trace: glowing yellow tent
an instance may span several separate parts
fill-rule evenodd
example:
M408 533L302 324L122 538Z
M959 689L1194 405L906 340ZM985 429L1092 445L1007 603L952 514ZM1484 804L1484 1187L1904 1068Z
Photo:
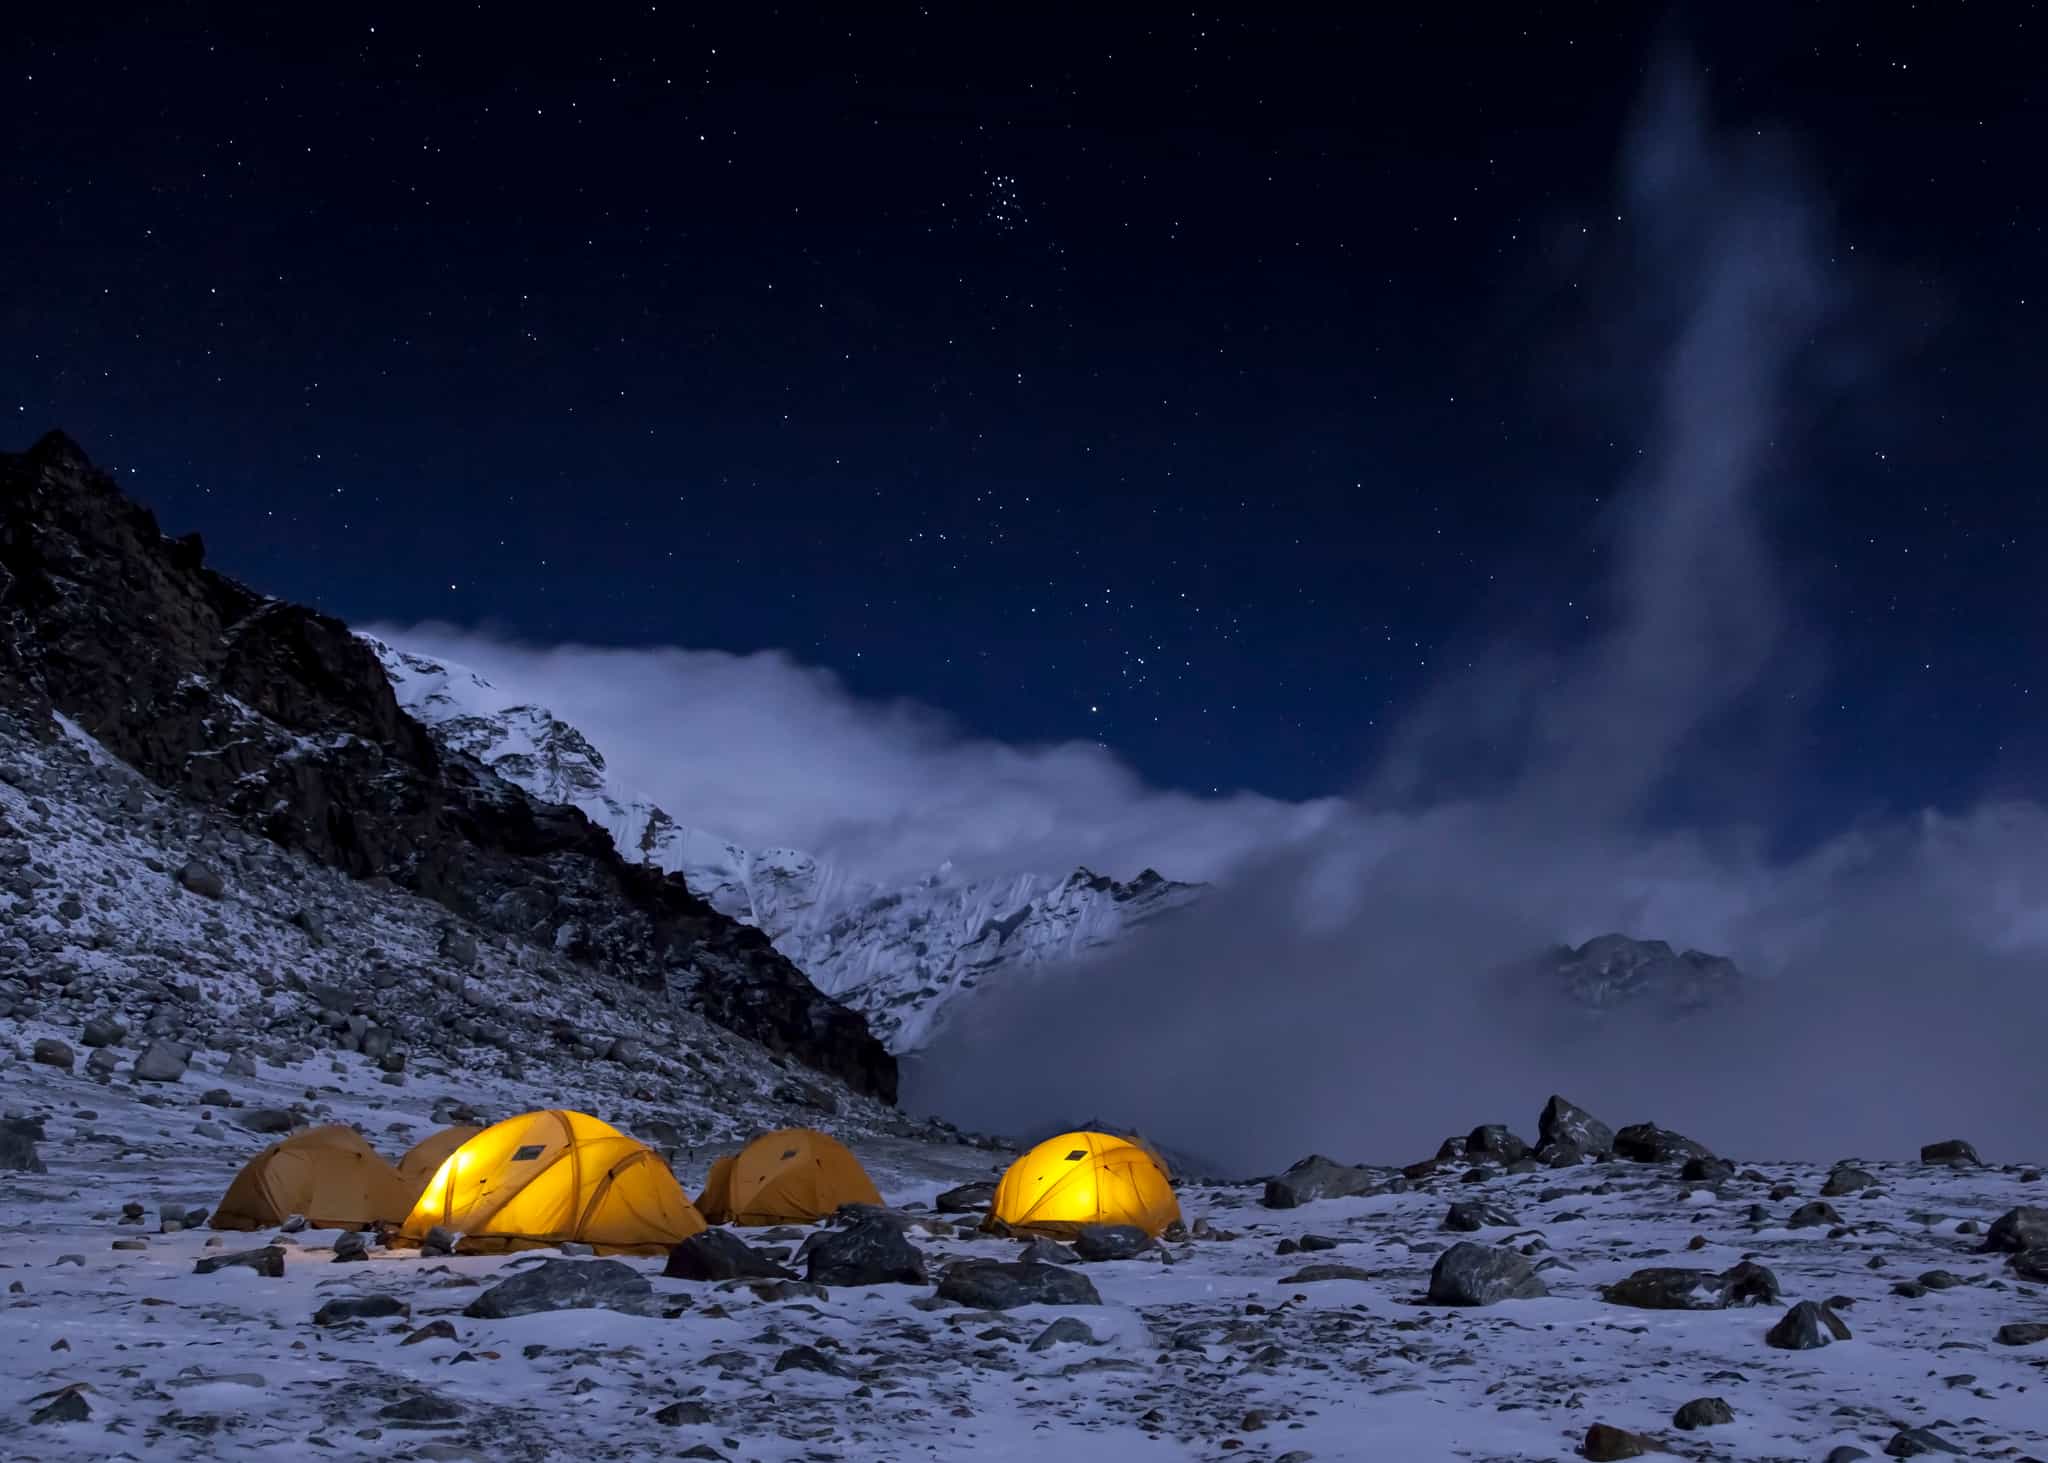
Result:
M798 1128L772 1131L756 1138L737 1154L722 1157L713 1164L696 1206L708 1222L753 1225L812 1222L831 1214L845 1203L881 1204L879 1191L853 1154L837 1141L818 1131Z
M496 1251L579 1241L605 1252L658 1253L707 1227L660 1156L596 1118L573 1111L545 1110L516 1116L473 1135L443 1160L398 1231L401 1239L418 1242L437 1224L461 1234L464 1251Z
M398 1175L409 1185L407 1211L448 1156L483 1129L470 1125L455 1125L432 1133L408 1150L396 1164Z
M1045 1140L1016 1161L999 1182L991 1204L990 1219L1016 1228L1069 1235L1087 1225L1134 1225L1156 1236L1181 1215L1164 1161L1133 1139L1098 1132L1076 1131Z
M264 1149L238 1172L210 1220L211 1228L227 1230L250 1230L277 1224L295 1213L304 1216L314 1228L358 1228L395 1222L408 1209L413 1195L389 1163L355 1129L334 1124L302 1131Z

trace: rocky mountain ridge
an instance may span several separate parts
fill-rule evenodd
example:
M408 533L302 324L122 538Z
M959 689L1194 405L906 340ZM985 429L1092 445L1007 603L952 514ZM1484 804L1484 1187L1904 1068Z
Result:
M895 1063L859 1014L821 992L758 930L732 919L659 870L620 856L607 832L572 807L545 801L435 738L400 706L375 654L335 618L264 596L207 567L197 535L172 539L69 439L52 432L23 454L0 454L0 700L26 737L52 740L63 716L115 762L274 843L361 881L391 885L441 904L455 921L560 954L574 965L668 995L730 1030L887 1100L896 1092Z
M1100 952L1125 933L1198 897L1203 886L1168 880L1150 868L1123 882L1082 867L1061 877L1032 872L968 878L947 867L906 885L883 885L856 878L826 860L786 847L751 850L677 819L649 798L621 784L591 739L552 710L500 688L475 670L363 635L362 639L379 657L401 703L449 751L469 756L542 800L573 806L609 833L625 856L677 875L716 909L763 931L819 988L860 1011L892 1053L920 1050L940 1030L960 999L989 983Z
M1538 961L1543 979L1560 983L1575 1005L1597 1014L1640 1009L1671 1018L1740 1000L1747 978L1731 959L1690 949L1679 952L1662 939L1638 939L1621 933L1607 933L1574 947L1563 943L1554 947Z

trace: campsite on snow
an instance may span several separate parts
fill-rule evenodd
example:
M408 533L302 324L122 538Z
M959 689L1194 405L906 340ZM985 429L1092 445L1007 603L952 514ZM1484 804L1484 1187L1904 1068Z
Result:
M0 1463L1414 1463L2048 1461L2048 751L2042 129L2048 34L2029 7L1836 4L1663 7L684 7L251 8L206 4L27 8L0 21L0 300L0 1300Z
M1530 1128L1485 1124L1405 1168L1316 1155L1265 1177L1218 1172L1130 1131L977 1136L895 1107L895 1060L749 927L634 869L573 810L552 811L483 765L398 736L378 654L337 624L219 579L59 437L0 464L14 583L37 608L8 676L0 791L8 1057L0 1190L9 1236L1 1446L17 1457L406 1456L453 1459L1131 1456L1278 1459L1401 1457L1855 1456L1845 1448L2023 1458L2048 1448L2041 1406L2048 1215L2040 1169L1934 1134L1917 1161L1784 1164L1760 1152L1726 1160L1654 1123L1616 1126L1553 1096ZM1724 964L1608 940L1546 974L1596 1006L1650 989L1675 1019L1737 977ZM400 844L423 851L435 893L363 873L357 860ZM157 659L111 674L123 625L184 627ZM648 977L668 950L709 965L695 988ZM232 782L191 749L233 745Z

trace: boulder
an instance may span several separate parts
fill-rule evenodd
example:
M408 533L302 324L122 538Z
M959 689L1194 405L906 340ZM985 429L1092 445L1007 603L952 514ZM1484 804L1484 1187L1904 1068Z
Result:
M1090 1225L1082 1228L1074 1238L1072 1248L1077 1258L1085 1262L1094 1262L1131 1259L1153 1248L1155 1243L1143 1229L1128 1225Z
M665 1277L701 1281L722 1281L742 1278L797 1279L797 1274L754 1249L727 1229L711 1228L690 1237L671 1248L663 1273Z
M1510 1227L1518 1222L1515 1215L1504 1207L1484 1201L1463 1201L1451 1204L1442 1224L1443 1229L1459 1232L1475 1232L1486 1227Z
M1824 1201L1817 1200L1798 1207L1786 1220L1788 1227L1795 1229L1815 1227L1823 1225L1837 1225L1842 1222L1840 1213Z
M395 1296L386 1293L330 1298L314 1313L313 1324L326 1326L355 1321L368 1320L409 1314L409 1307Z
M379 1408L377 1414L378 1420L403 1428L427 1428L452 1422L464 1416L464 1407L454 1400L429 1392L416 1392Z
M1512 1299L1538 1298L1548 1294L1547 1288L1534 1272L1528 1260L1515 1250L1465 1241L1453 1245L1439 1256L1432 1269L1427 1298L1431 1304L1482 1306Z
M2016 1206L1993 1222L1981 1247L1985 1251L2020 1252L2048 1247L2048 1208L2029 1206Z
M1822 1197L1839 1197L1877 1186L1878 1180L1865 1170L1849 1165L1840 1165L1832 1171L1821 1189Z
M2048 1284L2048 1246L2019 1252L2011 1256L2009 1263L2014 1272L2022 1278L2038 1283Z
M953 1263L943 1273L936 1291L938 1298L978 1309L1004 1310L1023 1305L1101 1305L1101 1300L1092 1283L1078 1270L1036 1263L970 1260Z
M2031 1322L2018 1322L2002 1325L1994 1337L1999 1344L2016 1347L2033 1345L2048 1340L2048 1324Z
M1017 1257L1019 1261L1028 1262L1067 1265L1079 1263L1080 1257L1075 1250L1047 1236L1037 1236L1024 1245Z
M41 1394L30 1401L43 1404L30 1413L28 1421L33 1425L44 1425L88 1421L92 1415L90 1406L84 1394L86 1384L72 1383L52 1393Z
M1944 1438L1929 1428L1901 1428L1885 1446L1885 1455L1893 1457L1904 1457L1938 1455L1964 1456L1966 1450Z
M1529 1154L1529 1146L1503 1125L1483 1125L1474 1129L1464 1141L1463 1152L1466 1157L1492 1160L1503 1164L1518 1161Z
M1606 1424L1594 1424L1589 1428L1580 1448L1580 1456L1596 1463L1610 1463L1614 1460L1637 1458L1661 1450L1647 1437Z
M63 1041L52 1038L39 1038L34 1042L31 1053L31 1060L36 1064L55 1067L67 1072L73 1070L75 1055L72 1048Z
M920 1285L928 1283L924 1257L896 1225L877 1219L870 1219L821 1236L810 1249L806 1279L812 1283L830 1286L863 1286L894 1283Z
M1722 1272L1680 1267L1655 1267L1638 1270L1619 1282L1601 1287L1602 1299L1611 1304L1651 1310L1713 1310L1779 1300L1781 1294L1778 1280L1770 1269L1752 1262L1743 1262Z
M0 1118L0 1172L45 1173L47 1169L36 1148L36 1143L43 1135L40 1122L32 1119Z
M1028 1350L1034 1353L1046 1351L1057 1345L1064 1344L1096 1345L1100 1344L1088 1326L1076 1318L1069 1316L1061 1316L1047 1325L1029 1345Z
M1960 1164L1981 1165L1982 1161L1972 1143L1959 1139L1950 1139L1922 1146L1920 1153L1922 1163L1953 1165Z
M1615 1135L1612 1129L1585 1110L1558 1095L1551 1095L1539 1118L1539 1149L1568 1147L1586 1156L1601 1156L1614 1152Z
M1732 1424L1735 1420L1734 1410L1725 1400L1717 1397L1703 1397L1686 1402L1674 1414L1673 1423L1679 1429L1689 1431L1704 1427Z
M1311 1155L1294 1164L1284 1174L1267 1180L1262 1202L1268 1208L1293 1208L1317 1199L1370 1194L1379 1191L1371 1172L1361 1167L1341 1164L1321 1155Z
M177 882L189 892L211 899L220 899L224 893L224 882L221 875L211 867L196 861L189 861L180 868L177 875Z
M194 1274L207 1274L228 1268L249 1268L268 1278L283 1278L285 1272L284 1249L276 1244L256 1249L218 1254L198 1259L195 1264Z
M1830 1307L1814 1301L1802 1301L1793 1306L1766 1334L1766 1343L1774 1348L1790 1350L1815 1349L1829 1345L1834 1341L1851 1339L1851 1331Z
M132 1071L136 1080L161 1083L168 1083L180 1081L189 1064L190 1050L182 1045L164 1038L159 1038L150 1042L147 1048L135 1060Z
M107 1017L96 1017L86 1022L81 1034L81 1043L90 1048L106 1047L116 1044L126 1036L128 1030L119 1022Z
M646 1313L654 1307L651 1283L631 1266L616 1260L549 1259L482 1292L463 1312L476 1319L500 1319L541 1312L576 1309L605 1309L634 1314Z
M1715 1186L1725 1183L1736 1175L1736 1167L1731 1161L1711 1156L1695 1156L1686 1160L1681 1170L1681 1181Z
M1678 1133L1663 1129L1652 1123L1640 1123L1623 1128L1614 1135L1613 1151L1619 1157L1639 1162L1677 1162L1693 1158L1710 1158L1714 1156L1705 1146Z
M1371 1281L1374 1277L1371 1271L1356 1266L1334 1263L1321 1263L1307 1266L1284 1277L1280 1283L1288 1285L1319 1283L1333 1281Z
M369 1257L369 1243L360 1232L348 1231L337 1236L333 1246L334 1262L356 1262L367 1261Z
M958 1185L939 1194L935 1201L935 1207L939 1213L985 1213L992 1202L996 1186L993 1182L978 1182Z
M799 1345L787 1348L779 1355L774 1367L776 1373L794 1370L805 1370L838 1377L845 1377L851 1375L847 1367L812 1346Z
M249 1131L266 1134L290 1132L298 1123L294 1113L285 1109L259 1108L247 1110L236 1115L238 1125Z

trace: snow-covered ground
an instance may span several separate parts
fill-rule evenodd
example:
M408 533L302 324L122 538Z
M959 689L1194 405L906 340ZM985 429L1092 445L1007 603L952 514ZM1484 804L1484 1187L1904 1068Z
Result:
M217 1202L239 1162L267 1141L232 1128L233 1109L202 1104L202 1087L226 1086L238 1104L276 1106L317 1091L325 1115L357 1123L392 1155L426 1129L441 1082L394 1091L348 1065L246 1081L204 1074L149 1092L29 1065L10 1068L6 1108L44 1117L46 1173L0 1175L8 1323L0 1328L0 1454L15 1458L410 1457L446 1459L1266 1459L1569 1459L1596 1421L1651 1435L1682 1456L1818 1460L1842 1444L1877 1453L1903 1428L1929 1428L1970 1457L2048 1455L2048 1345L1997 1345L2001 1324L2048 1320L2048 1299L1962 1232L2048 1190L2016 1169L1865 1164L1880 1186L1831 1199L1844 1223L1792 1230L1785 1219L1820 1192L1824 1170L1765 1164L1711 1192L1681 1183L1675 1167L1621 1162L1465 1181L1459 1164L1412 1191L1263 1209L1257 1186L1184 1190L1183 1211L1228 1236L1175 1241L1145 1258L1082 1266L1103 1304L994 1313L934 1302L931 1285L847 1287L771 1300L747 1288L660 1278L660 1260L625 1261L652 1280L653 1315L579 1309L488 1321L463 1315L482 1288L551 1254L449 1258L378 1250L367 1263L335 1263L329 1234L159 1232L160 1216ZM1771 1267L1785 1292L1780 1304L1700 1312L1634 1310L1602 1301L1598 1287L1649 1265L1727 1268L1748 1257ZM1445 1245L1468 1237L1527 1248L1552 1294L1477 1309L1423 1305L1431 1264ZM919 1209L950 1184L992 1176L1001 1156L960 1144L850 1135L891 1203ZM1792 1301L1831 1299L1854 1334L1819 1351L1778 1351L1763 1336ZM1019 1246L933 1219L909 1233L935 1274L952 1257L1010 1258ZM354 1324L316 1325L323 1302L375 1293L396 1296L408 1313ZM1475 1198L1506 1207L1516 1222L1467 1237L1440 1228L1448 1203ZM283 1279L237 1267L195 1275L196 1259L269 1243L285 1247ZM1727 1401L1733 1423L1687 1434L1670 1425L1677 1407L1707 1395ZM88 1416L32 1424L49 1395L78 1385ZM1096 1341L1031 1345L1061 1313L1083 1321ZM845 1375L776 1367L793 1347L814 1347ZM1961 1282L1909 1300L1892 1287L1939 1268ZM705 1421L662 1422L655 1414L679 1402L700 1403ZM1353 1266L1345 1279L1294 1280L1305 1264ZM1320 1253L1276 1253L1307 1234L1335 1241ZM686 1187L699 1183L708 1152L680 1162ZM210 1113L234 1138L194 1140ZM797 1230L746 1236L788 1248ZM453 1334L406 1340L439 1321Z
M947 867L905 884L876 885L811 854L786 848L750 850L678 819L617 779L588 737L550 710L507 692L474 670L362 635L382 663L402 706L446 745L468 753L538 798L575 807L608 832L624 855L683 876L689 887L723 913L759 928L823 991L863 1012L876 1035L894 1053L912 1052L928 1045L962 1000L984 984L1101 952L1127 931L1187 903L1200 889L1147 871L1122 882L1084 868L1058 875L1032 871L968 878Z

